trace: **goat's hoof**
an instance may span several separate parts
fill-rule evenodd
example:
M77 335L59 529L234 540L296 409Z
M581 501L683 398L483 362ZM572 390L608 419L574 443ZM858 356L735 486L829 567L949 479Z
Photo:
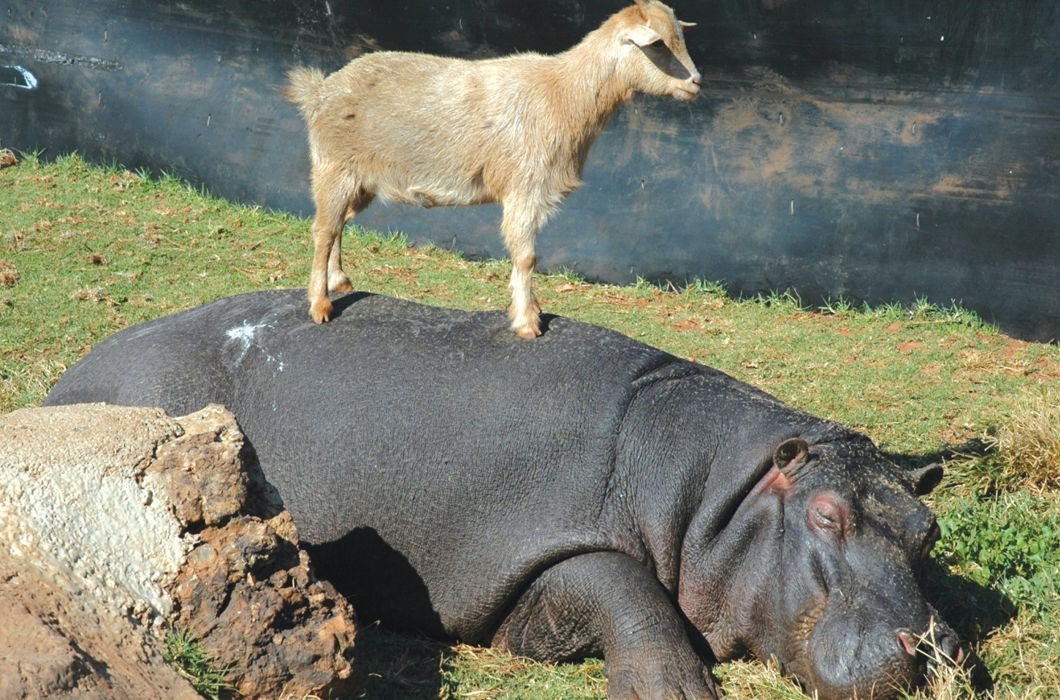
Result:
M342 293L352 291L353 287L349 277L344 273L341 272L336 275L329 276L329 283L328 288L330 292L337 293Z
M310 310L310 314L315 324L322 324L330 321L332 306L331 302L327 298L316 301L311 304Z
M517 335L522 338L528 340L532 340L542 334L536 324L528 324L515 328L514 329Z

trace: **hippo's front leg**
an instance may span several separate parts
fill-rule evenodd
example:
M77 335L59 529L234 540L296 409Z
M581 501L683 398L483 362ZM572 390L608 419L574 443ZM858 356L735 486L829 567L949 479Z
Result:
M493 638L493 645L516 654L542 660L557 661L603 654L610 698L679 699L719 698L709 672L691 646L681 618L660 582L640 563L616 551L580 555L564 561L543 572L525 592Z

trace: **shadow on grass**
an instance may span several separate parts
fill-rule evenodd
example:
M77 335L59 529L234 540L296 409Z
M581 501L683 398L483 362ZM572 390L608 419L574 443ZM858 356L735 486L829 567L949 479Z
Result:
M994 631L1010 622L1018 613L1016 604L1002 592L946 570L941 564L937 564L927 573L925 584L928 597L939 613L961 637L974 643L982 642Z
M953 573L940 563L936 562L925 572L924 583L925 595L945 622L949 624L962 639L974 646L981 645L994 631L1003 627L1016 617L1018 611L1015 603L999 590L985 586L969 578ZM985 441L974 438L963 443L928 454L906 454L886 453L887 458L903 468L911 470L924 468L930 465L985 457L993 451ZM970 679L975 690L986 691L994 686L986 666L977 661L970 669Z
M939 464L963 458L979 458L989 454L992 450L984 440L977 438L972 438L959 445L950 446L932 453L922 454L912 454L896 453L884 451L885 457L904 469L919 469L932 464Z
M1008 624L1018 613L1015 603L999 590L989 588L962 576L952 573L937 563L927 574L925 581L926 595L941 617L957 632L958 636L975 647L987 640L992 633ZM975 690L984 691L993 689L993 681L988 670L981 661L976 661L970 669L970 679Z
M450 646L421 636L397 633L382 629L376 624L359 627L356 645L356 665L359 678L358 688L351 697L378 700L436 700L444 695L442 691L445 681L442 675L442 666L453 654Z

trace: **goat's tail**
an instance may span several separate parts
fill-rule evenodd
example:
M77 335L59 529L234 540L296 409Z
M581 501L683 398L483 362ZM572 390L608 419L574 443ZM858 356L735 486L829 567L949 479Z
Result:
M296 66L287 73L288 81L284 90L284 95L292 102L298 105L301 111L306 118L315 110L316 104L326 76L320 69L301 66Z

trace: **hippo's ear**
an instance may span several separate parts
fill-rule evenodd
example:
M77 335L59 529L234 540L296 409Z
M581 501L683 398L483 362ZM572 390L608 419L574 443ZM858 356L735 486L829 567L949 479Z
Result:
M914 470L910 473L913 490L916 495L921 496L928 494L940 483L943 476L943 469L940 463L933 463L924 467Z
M807 460L809 447L805 440L798 438L791 438L781 443L775 450L773 457L774 466L781 472L787 476L792 476Z

